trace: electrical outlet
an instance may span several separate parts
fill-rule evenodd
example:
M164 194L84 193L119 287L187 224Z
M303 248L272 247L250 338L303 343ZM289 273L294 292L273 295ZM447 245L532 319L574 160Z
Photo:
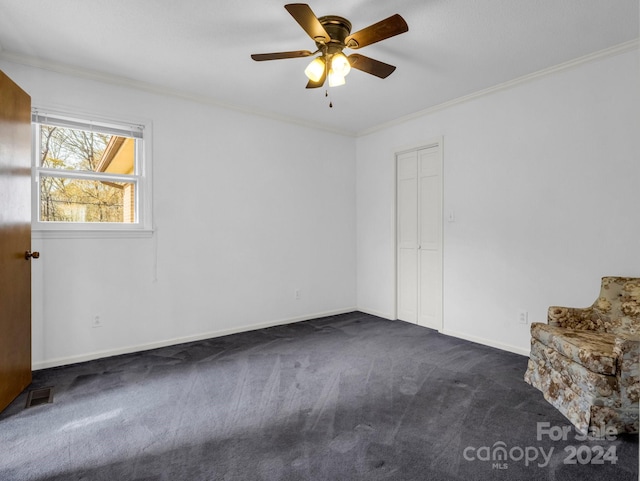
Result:
M518 322L521 324L528 324L528 312L525 310L519 310L518 313Z
M299 289L295 289L294 293L294 297L296 300L300 300L301 298L301 290Z
M95 328L102 327L102 320L99 315L96 315L93 319L92 323L92 327Z

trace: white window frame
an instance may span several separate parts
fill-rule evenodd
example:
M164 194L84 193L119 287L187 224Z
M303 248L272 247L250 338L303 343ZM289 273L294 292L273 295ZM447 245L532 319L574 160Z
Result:
M32 238L61 237L144 237L151 236L153 232L152 207L152 166L151 157L152 135L152 124L150 120L114 119L76 111L34 107L32 113ZM115 182L131 182L135 183L136 223L66 222L40 222L40 193L39 180L41 175L69 178L94 180L100 178ZM94 129L101 132L136 136L136 165L134 175L124 175L74 171L40 167L40 124L79 128L86 130Z

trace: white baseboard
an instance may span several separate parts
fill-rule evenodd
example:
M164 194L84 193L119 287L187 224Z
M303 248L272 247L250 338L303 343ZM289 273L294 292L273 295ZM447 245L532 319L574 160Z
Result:
M389 320L396 320L395 316L391 314L387 313L385 313L371 309L359 307L358 306L357 310L364 313L383 318Z
M73 356L57 358L33 363L32 367L33 371L54 367L78 363L113 356L143 351L190 342L219 337L227 335L250 331L271 327L299 322L336 315L357 311L356 307L328 311L292 318L272 321L244 326L243 327L231 328L161 341L144 344L130 346L114 349L94 352Z
M462 339L491 347L521 355L528 357L530 353L528 349L522 349L522 348L498 342L484 338L478 337L455 331L445 329L439 332L446 335Z
M488 339L474 336L464 333L446 329L437 331L442 334L480 344L510 352L528 357L530 353L528 349L524 349L511 345L498 342ZM369 314L389 320L396 320L395 316L370 309L359 307L357 310L361 312Z
M299 322L336 315L357 311L394 321L391 315L370 309L353 307L329 311L291 318L272 321L233 328L225 329L172 339L102 351L96 351L80 355L57 358L32 363L32 370L38 370L83 362L113 356L143 351L185 343L271 327ZM460 332L444 329L440 333L525 356L529 357L529 350Z

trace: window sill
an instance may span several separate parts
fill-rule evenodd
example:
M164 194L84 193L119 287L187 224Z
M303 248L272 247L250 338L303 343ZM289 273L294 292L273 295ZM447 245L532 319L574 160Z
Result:
M102 238L150 238L154 235L154 230L150 229L124 230L120 229L105 230L57 229L32 229L31 235L32 239L59 239L70 238L74 239L83 238L91 239Z

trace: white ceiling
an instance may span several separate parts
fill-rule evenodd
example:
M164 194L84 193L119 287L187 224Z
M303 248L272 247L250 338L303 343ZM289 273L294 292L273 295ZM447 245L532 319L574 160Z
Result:
M305 90L307 58L254 62L249 54L307 49L316 50L313 42L287 12L283 1L267 0L43 0L0 0L0 57L33 64L72 67L149 84L209 101L355 134L393 120L496 85L604 49L639 38L639 0L400 0L393 2L378 0L317 0L309 4L317 16L338 15L351 20L354 32L393 14L400 13L409 24L409 32L358 50L362 54L397 66L397 70L385 80L354 70L344 86L328 89L334 108L329 108L324 89Z

